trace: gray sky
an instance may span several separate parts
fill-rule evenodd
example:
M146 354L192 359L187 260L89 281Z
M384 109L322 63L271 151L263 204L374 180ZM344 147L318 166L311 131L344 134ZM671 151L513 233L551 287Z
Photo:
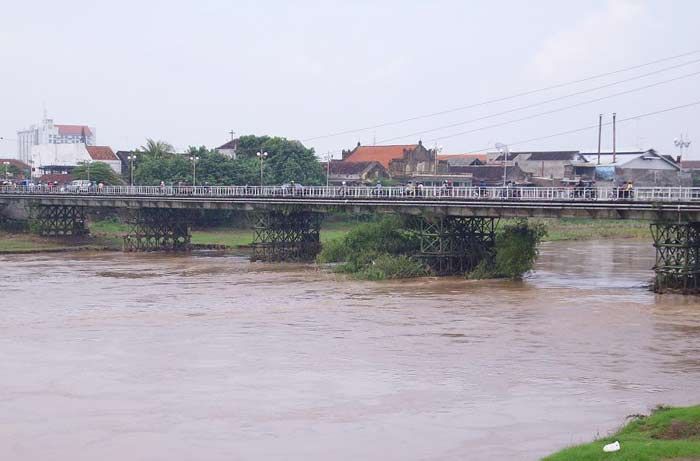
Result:
M202 144L214 147L228 140L231 128L239 134L270 134L302 139L453 108L602 73L700 49L700 34L697 30L700 2L694 0L488 1L440 0L428 2L390 1L177 1L121 0L117 2L61 0L29 2L5 2L0 17L0 136L11 139L0 142L0 156L15 153L16 130L40 121L43 103L56 123L81 123L97 126L98 143L124 150L142 145L146 137L167 140L179 148ZM616 112L623 118L700 100L700 75L534 119L456 136L445 136L562 107L699 71L700 62L534 108L420 135L431 147L438 136L446 154L473 151L494 145L544 136L597 123L597 114ZM699 54L547 92L407 123L305 142L319 153L353 147L358 140L365 144L484 116L698 59ZM653 147L665 153L674 153L673 139L686 130L695 143L690 155L700 159L700 106L623 123L619 125L618 148ZM590 131L514 146L512 150L535 149L594 149L597 131ZM391 141L398 144L418 141L416 135ZM610 130L606 127L604 147L610 146Z

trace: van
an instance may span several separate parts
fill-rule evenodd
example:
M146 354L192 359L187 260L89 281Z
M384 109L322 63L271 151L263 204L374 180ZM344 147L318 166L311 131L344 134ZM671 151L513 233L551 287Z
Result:
M74 192L88 192L91 184L91 182L86 180L73 180L70 185L69 187L69 191Z

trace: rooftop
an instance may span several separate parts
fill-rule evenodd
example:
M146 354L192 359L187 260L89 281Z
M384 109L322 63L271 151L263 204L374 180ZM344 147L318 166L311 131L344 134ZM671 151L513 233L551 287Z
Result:
M76 136L91 136L92 133L89 127L84 125L54 125L58 130L60 135L69 136L71 135Z
M404 154L417 148L418 144L410 144L408 145L396 145L374 146L358 146L343 160L347 162L361 162L376 161L383 165L385 168L389 168L389 163L393 160L402 158Z
M86 146L88 153L93 160L100 161L112 161L119 160L118 158L109 146Z

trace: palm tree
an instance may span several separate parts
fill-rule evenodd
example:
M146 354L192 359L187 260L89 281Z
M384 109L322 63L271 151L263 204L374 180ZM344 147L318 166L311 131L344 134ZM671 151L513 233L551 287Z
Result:
M139 149L142 152L155 158L161 158L168 154L173 153L174 150L173 146L165 141L159 140L157 141L151 138L147 138L146 144Z

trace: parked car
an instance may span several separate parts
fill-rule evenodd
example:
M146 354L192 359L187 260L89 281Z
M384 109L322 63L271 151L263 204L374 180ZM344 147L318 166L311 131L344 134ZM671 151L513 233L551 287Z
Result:
M66 189L70 192L88 192L92 182L85 180L73 180L70 184Z

